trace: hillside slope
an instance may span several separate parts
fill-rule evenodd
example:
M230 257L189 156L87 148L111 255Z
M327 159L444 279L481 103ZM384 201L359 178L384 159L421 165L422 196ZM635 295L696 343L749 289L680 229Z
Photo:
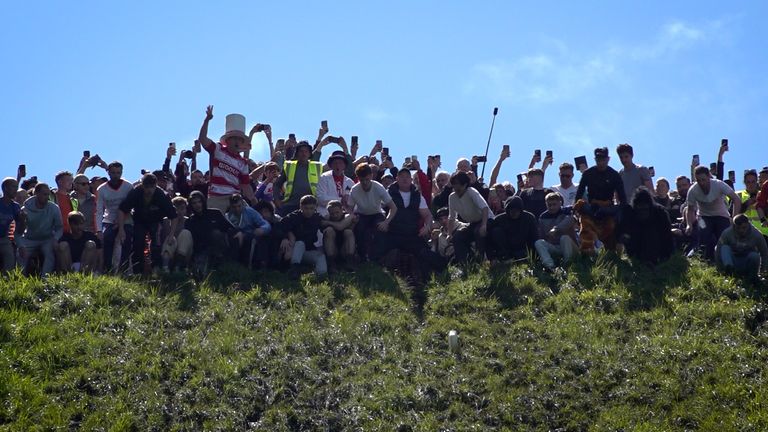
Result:
M217 273L199 286L185 279L168 279L150 286L108 277L57 276L45 282L13 275L0 281L0 429L16 430L64 428L90 430L439 430L548 429L571 430L768 430L768 328L762 290L722 276L707 266L677 258L653 272L603 255L596 263L577 263L567 275L549 276L524 264L511 268L478 268L453 281L447 275L427 286L428 299L423 314L414 311L409 290L374 266L315 285L306 275L298 284L279 274L249 275L233 269ZM446 335L451 328L460 332L461 353L448 353Z

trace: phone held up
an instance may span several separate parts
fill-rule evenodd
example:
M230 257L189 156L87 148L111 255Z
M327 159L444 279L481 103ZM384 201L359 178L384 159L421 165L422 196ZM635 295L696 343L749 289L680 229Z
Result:
M26 177L26 166L25 164L21 164L18 168L18 173L22 178Z

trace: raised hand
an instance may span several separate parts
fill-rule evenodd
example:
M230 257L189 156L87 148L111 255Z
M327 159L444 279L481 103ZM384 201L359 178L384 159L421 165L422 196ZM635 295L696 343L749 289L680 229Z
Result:
M206 109L206 121L210 121L213 117L213 105L208 105Z

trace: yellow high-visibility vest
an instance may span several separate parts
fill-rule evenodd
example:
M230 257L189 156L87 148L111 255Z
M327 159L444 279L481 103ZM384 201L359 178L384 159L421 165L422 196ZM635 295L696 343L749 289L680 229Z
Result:
M760 219L756 208L754 204L747 210L742 213L748 217L753 226L759 230L763 235L768 236L768 227L763 227L760 221ZM738 192L741 202L743 203L750 199L749 193L745 190Z
M317 186L322 173L322 163L313 161L308 161L308 179L310 186L312 195L317 195ZM285 194L286 199L291 196L293 190L293 186L297 168L297 161L286 161L284 165L284 171L286 175Z

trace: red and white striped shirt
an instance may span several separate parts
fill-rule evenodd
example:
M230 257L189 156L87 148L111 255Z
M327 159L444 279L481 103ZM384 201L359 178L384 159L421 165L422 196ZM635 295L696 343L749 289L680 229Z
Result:
M246 185L250 184L249 169L248 162L241 155L231 153L219 143L215 142L213 145L205 146L205 150L210 153L210 178L208 196L226 196L240 192L241 185Z

